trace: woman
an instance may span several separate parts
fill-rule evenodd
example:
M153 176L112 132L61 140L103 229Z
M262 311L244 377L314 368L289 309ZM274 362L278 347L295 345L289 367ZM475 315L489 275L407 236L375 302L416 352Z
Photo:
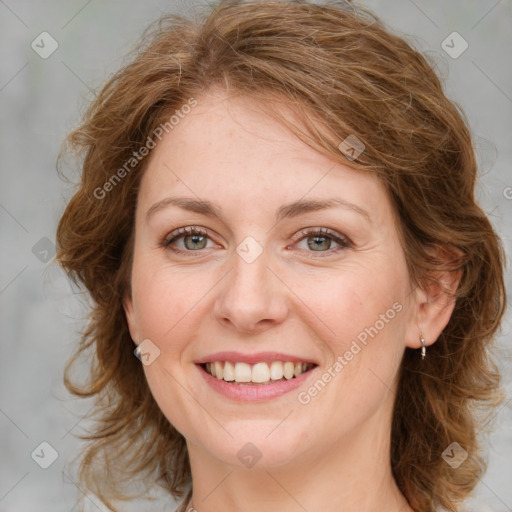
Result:
M66 368L66 385L76 395L96 398L97 430L91 433L81 466L81 481L113 511L117 501L134 497L127 487L134 482L159 483L175 497L186 495L178 510L224 511L457 511L485 470L478 435L485 424L485 412L500 403L499 375L487 352L504 312L503 253L498 237L473 196L477 168L470 135L461 113L444 95L441 84L425 59L402 39L390 33L371 13L348 4L318 5L307 2L222 2L197 21L165 16L134 58L107 83L68 142L84 154L82 181L58 225L59 260L70 276L86 287L95 303L77 355ZM71 363L91 349L92 366L88 382L77 385L71 377Z

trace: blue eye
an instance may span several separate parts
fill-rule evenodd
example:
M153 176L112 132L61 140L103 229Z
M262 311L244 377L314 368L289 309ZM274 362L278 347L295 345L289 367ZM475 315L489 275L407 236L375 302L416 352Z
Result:
M333 253L332 252L336 253L344 249L352 247L352 243L345 237L341 236L330 230L323 228L313 228L315 229L304 230L299 233L300 237L297 242L302 242L303 240L307 240L307 247L312 250L307 252ZM333 240L339 247L332 249L331 245L332 245Z
M209 238L207 232L199 228L193 227L186 227L184 228L179 228L168 237L164 242L164 247L169 247L178 240L183 239L186 250L180 249L174 249L180 252L193 252L205 248L207 239Z

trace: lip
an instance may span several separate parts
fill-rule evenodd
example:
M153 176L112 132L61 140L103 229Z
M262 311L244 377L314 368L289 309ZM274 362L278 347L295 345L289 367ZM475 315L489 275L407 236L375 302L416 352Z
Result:
M218 393L234 401L241 402L264 402L284 395L296 389L309 379L318 367L317 366L297 377L284 381L277 381L266 385L236 384L219 379L211 375L198 363L196 367L209 386ZM297 358L296 362L303 361ZM286 360L291 362L291 359ZM257 362L262 360L260 358Z
M262 352L251 354L246 354L234 351L225 351L211 354L193 362L198 365L210 362L223 361L238 362L243 362L249 364L255 364L261 362L270 362L274 361L312 363L318 366L318 362L289 354L274 352Z

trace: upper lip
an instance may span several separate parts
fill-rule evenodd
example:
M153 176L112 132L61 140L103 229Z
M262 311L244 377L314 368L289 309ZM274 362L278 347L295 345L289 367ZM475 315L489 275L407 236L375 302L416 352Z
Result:
M272 352L261 352L250 354L246 354L235 351L224 351L211 354L203 357L195 361L196 364L201 364L219 361L242 362L249 364L255 364L261 362L281 361L284 362L297 362L317 364L316 362L309 358L302 357L284 353Z

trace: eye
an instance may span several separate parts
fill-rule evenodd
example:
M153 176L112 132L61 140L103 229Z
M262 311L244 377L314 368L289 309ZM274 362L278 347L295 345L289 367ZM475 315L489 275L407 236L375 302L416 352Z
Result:
M344 236L325 228L313 228L303 230L293 237L298 242L306 241L306 249L301 248L309 252L326 253L330 254L335 253L354 246L348 238ZM168 248L178 253L184 253L199 252L200 250L208 248L207 244L209 237L208 233L204 228L192 226L177 229L164 238L161 244L163 248ZM182 246L179 248L177 242L182 242ZM332 248L333 243L338 245L338 247Z
M209 238L207 231L201 228L191 226L177 229L165 238L162 244L165 248L170 248L176 252L194 252L206 248L207 241ZM183 239L184 248L170 247L173 244Z
M345 249L352 247L353 245L347 237L338 234L326 228L311 228L313 229L303 230L293 238L297 238L299 242L305 241L308 252L333 253L337 253ZM339 247L333 249L332 244L333 242L339 246Z

